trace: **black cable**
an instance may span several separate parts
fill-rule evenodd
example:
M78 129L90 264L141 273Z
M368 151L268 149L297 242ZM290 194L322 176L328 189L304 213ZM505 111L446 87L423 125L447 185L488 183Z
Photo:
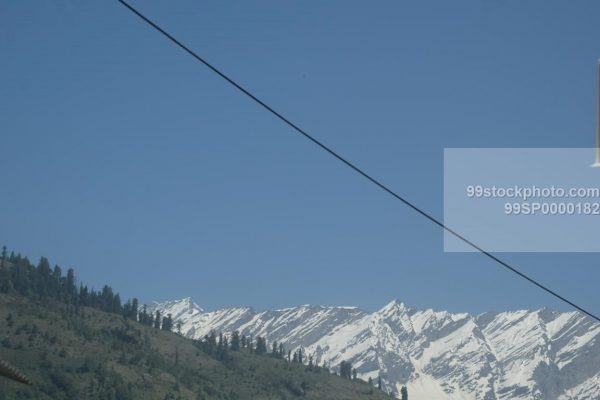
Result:
M237 83L232 79L198 55L141 13L123 0L117 0L139 17L207 67L236 88L296 131L333 156L359 174L418 213L475 249L507 269L521 277L555 297L600 322L600 318L569 300L506 263L448 227L432 216L407 200L377 180L321 142L306 132Z

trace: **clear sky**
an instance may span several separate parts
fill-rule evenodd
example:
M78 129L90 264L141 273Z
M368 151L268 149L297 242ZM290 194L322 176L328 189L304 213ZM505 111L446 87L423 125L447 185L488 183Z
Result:
M64 268L75 267L81 280L97 287L108 282L125 297L137 296L146 301L190 297L207 309L233 305L249 305L262 309L301 304L356 305L372 311L396 297L411 306L474 312L521 308L566 308L539 290L515 278L479 254L444 253L441 230L372 185L273 118L147 26L116 1L89 2L0 0L0 177L2 181L0 243L36 259L44 254ZM591 147L595 145L596 65L600 52L600 2L490 0L474 1L137 1L131 3L295 122L423 208L442 219L443 148L448 147ZM599 314L600 254L502 254L509 262Z

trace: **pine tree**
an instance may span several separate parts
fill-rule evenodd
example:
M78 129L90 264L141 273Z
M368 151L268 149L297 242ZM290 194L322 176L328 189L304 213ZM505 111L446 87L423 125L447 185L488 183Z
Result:
M131 305L131 310L130 319L135 320L137 319L139 304L139 302L137 298L133 298Z
M126 300L128 301L123 305L123 317L126 318L130 318L130 316L132 312L132 305L130 300Z
M160 329L161 319L161 314L159 310L157 310L155 314L154 324L154 328L159 329Z
M381 376L379 376L378 379L378 384L377 386L379 390L382 390L382 383Z
M147 306L144 304L141 311L138 312L138 321L143 324L146 325L147 325L148 317L147 310Z
M357 371L354 367L354 369L352 369L352 379L355 380L357 379Z
M35 280L36 282L35 291L40 298L43 298L47 296L50 289L51 271L49 262L47 258L41 257L40 261L37 267L36 272Z
M65 290L68 297L68 298L73 299L75 298L77 289L76 290L75 274L73 268L68 268L67 273L65 285Z
M234 351L239 351L240 347L240 338L239 333L237 330L233 332L231 338L231 350ZM244 340L243 337L242 340Z
M12 284L11 273L9 269L5 267L5 263L7 255L7 251L6 246L3 246L1 255L0 264L0 293L8 293L12 288Z
M256 346L255 353L260 355L268 353L267 352L266 339L260 336L259 335L256 339Z
M114 295L110 312L116 313L118 314L122 314L122 308L120 296L118 293Z
M31 267L26 259L22 259L19 255L15 256L11 256L11 262L15 264L13 271L13 285L16 290L23 296L27 296L31 293L35 293L34 287L33 285L34 283L32 278L33 272Z
M401 391L401 400L408 400L408 391L406 386L402 386Z
M213 331L211 331L209 336L207 336L207 343L209 348L209 352L216 350L217 345L217 341L215 332Z
M228 342L226 337L221 333L220 332L216 348L216 357L221 360L223 360L227 358L228 348Z
M368 383L371 387L373 385L373 381L371 377L369 377L368 379Z
M340 365L340 376L344 378L351 379L352 379L352 364L348 362L344 361L342 361Z
M112 312L114 308L114 295L113 291L111 287L107 285L105 285L102 290L102 292L100 296L100 306L101 310L109 312Z
M8 293L11 289L12 283L10 271L6 268L0 267L0 293Z
M171 314L167 314L169 315L163 317L162 320L162 324L161 329L165 331L171 331L172 329L172 318Z
M2 248L2 250L0 262L0 269L3 268L4 268L7 254L7 249L5 245Z

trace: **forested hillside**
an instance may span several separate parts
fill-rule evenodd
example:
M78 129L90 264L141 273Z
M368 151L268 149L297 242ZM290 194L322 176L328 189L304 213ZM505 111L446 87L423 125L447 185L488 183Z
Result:
M200 340L186 339L176 333L169 316L150 315L143 311L137 313L137 300L132 300L122 304L119 296L107 285L100 292L77 284L74 271L70 269L64 277L59 266L52 268L45 257L35 267L26 258L3 251L0 268L0 357L17 367L34 383L31 387L0 377L0 399L94 399L105 400L152 399L162 400L169 399L380 399L389 398L374 386L354 378L349 365L344 364L341 377L330 373L328 369L314 364L310 357L301 353L289 354L282 344L268 343L263 339L234 335L227 338L216 332Z

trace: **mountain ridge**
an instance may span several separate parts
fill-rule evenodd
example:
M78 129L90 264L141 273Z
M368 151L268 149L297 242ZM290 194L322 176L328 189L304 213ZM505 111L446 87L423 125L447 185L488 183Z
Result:
M228 334L236 330L243 334L266 337L270 341L278 341L291 350L301 347L319 363L334 368L342 361L351 361L362 379L382 377L385 388L397 393L402 385L408 385L412 399L430 398L443 399L600 399L600 325L578 312L561 312L548 309L485 312L477 315L428 309L422 310L412 308L396 298L378 310L370 312L351 306L325 306L303 305L275 310L256 311L250 307L235 307L205 311L188 297L182 300L154 304L150 309L172 314L174 320L181 323L181 334L197 340L213 330Z

